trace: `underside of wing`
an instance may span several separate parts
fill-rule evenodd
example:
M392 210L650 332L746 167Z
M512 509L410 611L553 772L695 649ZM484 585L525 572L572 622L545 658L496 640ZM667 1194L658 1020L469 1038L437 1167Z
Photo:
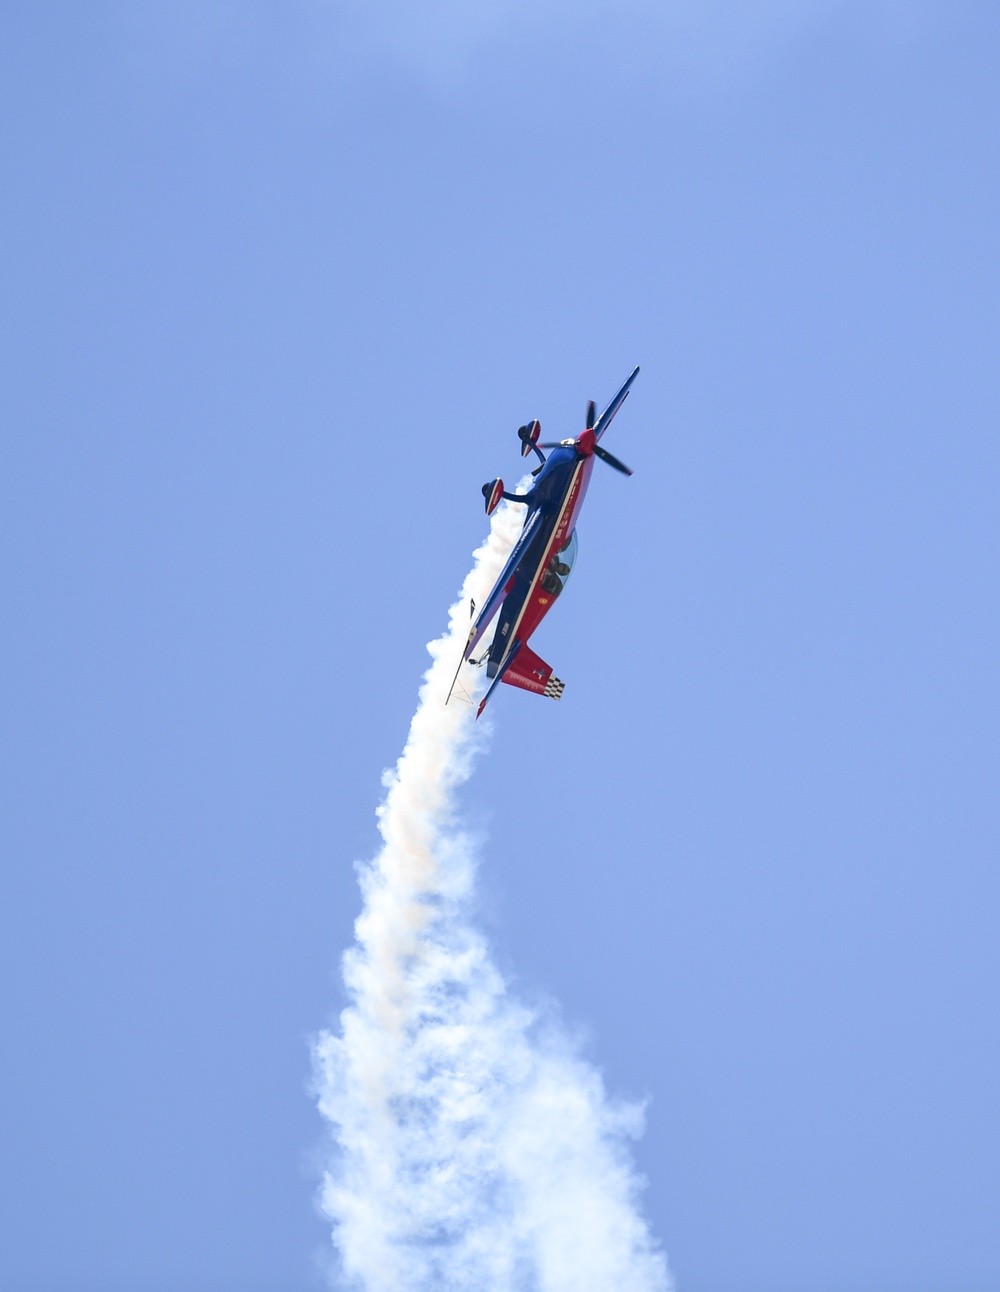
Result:
M523 530L510 554L506 563L487 599L480 610L471 631L465 654L467 659L478 643L507 593L508 587L521 561L539 532L543 515L540 510L535 510L527 519Z
M633 371L594 424L595 438L598 442L627 396L633 382L639 371L638 365Z

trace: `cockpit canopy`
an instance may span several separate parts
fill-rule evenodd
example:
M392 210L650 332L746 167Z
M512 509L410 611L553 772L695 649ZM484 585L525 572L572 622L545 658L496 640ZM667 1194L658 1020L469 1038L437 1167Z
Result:
M541 578L541 587L553 597L560 595L568 580L577 556L578 544L575 528L569 539L562 549L551 558Z

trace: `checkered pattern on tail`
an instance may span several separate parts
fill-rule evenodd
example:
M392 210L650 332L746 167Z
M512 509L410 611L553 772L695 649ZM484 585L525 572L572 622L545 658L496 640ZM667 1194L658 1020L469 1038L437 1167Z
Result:
M550 676L543 693L545 697L556 699L560 699L562 695L565 685L563 681L554 676Z

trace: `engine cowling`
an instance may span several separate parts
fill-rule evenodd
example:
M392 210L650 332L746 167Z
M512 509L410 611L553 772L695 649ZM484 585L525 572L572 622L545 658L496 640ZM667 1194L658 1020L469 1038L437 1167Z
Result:
M482 488L482 492L486 502L486 515L492 515L499 503L503 495L504 487L502 479L498 478L491 482L487 482Z
M538 442L541 431L540 422L536 419L526 425L522 426L518 429L518 436L522 442L522 457L528 457L533 450L533 446Z

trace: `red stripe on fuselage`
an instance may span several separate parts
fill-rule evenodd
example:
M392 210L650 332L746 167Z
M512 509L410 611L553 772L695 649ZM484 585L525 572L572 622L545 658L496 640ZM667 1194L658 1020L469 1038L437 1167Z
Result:
M522 645L526 643L556 599L539 588L540 579L553 555L565 547L575 527L578 515L588 488L595 457L589 456L580 461L577 465L552 536L533 575L530 587L519 614L508 636L510 641L520 638Z

